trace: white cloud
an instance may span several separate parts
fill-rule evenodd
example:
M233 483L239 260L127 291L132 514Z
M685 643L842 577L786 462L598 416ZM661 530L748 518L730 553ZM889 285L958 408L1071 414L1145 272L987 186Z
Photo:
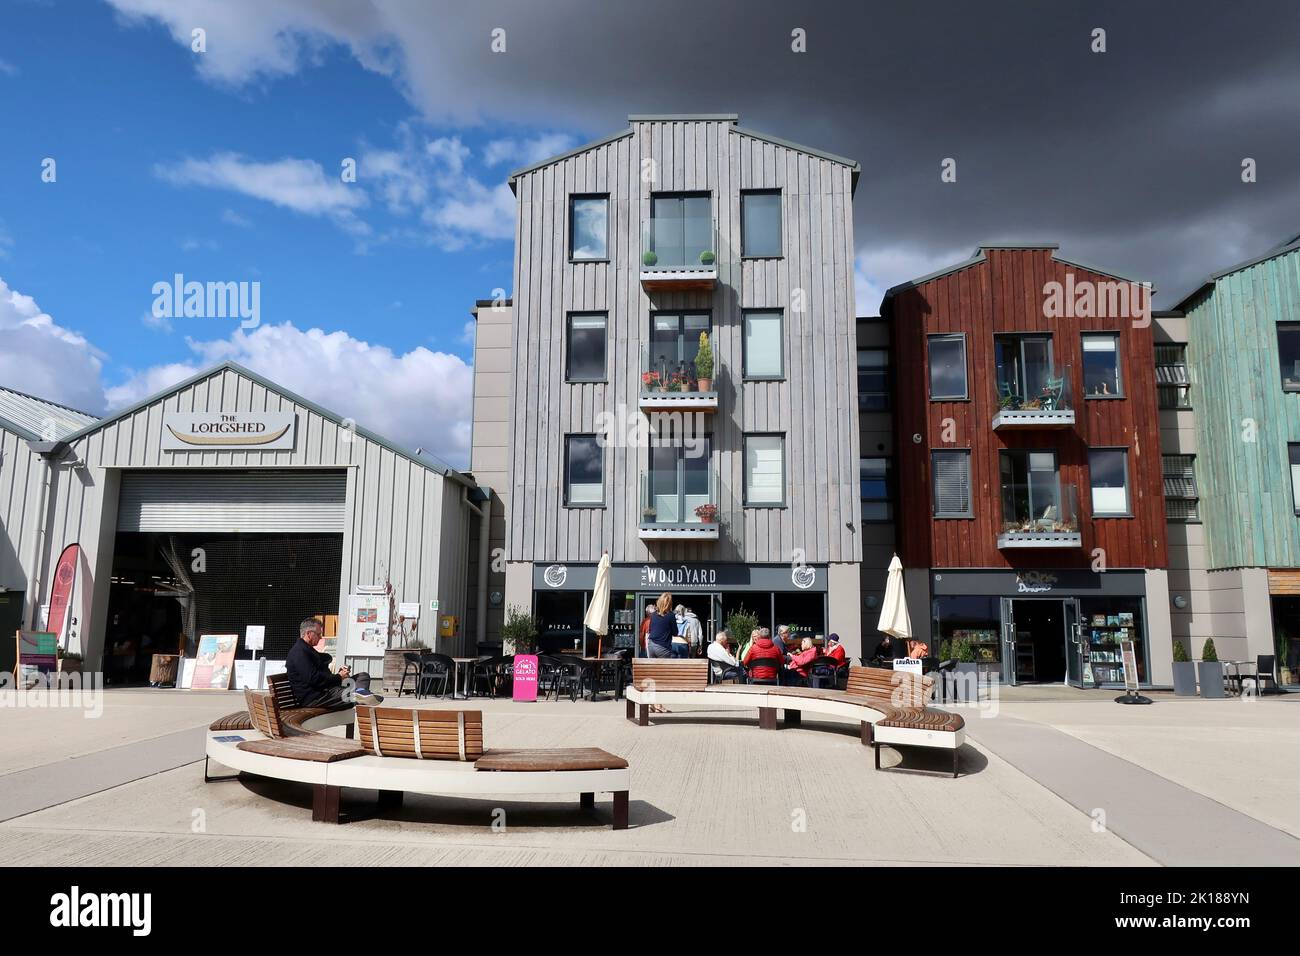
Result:
M222 211L220 218L224 223L242 228L248 228L252 226L252 222L231 209L227 208Z
M885 293L891 287L925 275L969 258L971 250L943 252L930 252L908 247L889 246L880 248L858 250L855 260L855 298L857 315L862 317L877 316Z
M462 328L461 343L467 346L473 347L476 339L476 331L477 323L473 320L468 320Z
M317 328L302 330L288 323L262 326L249 332L239 330L226 339L187 342L194 356L192 361L144 369L107 392L112 407L123 407L179 382L208 366L224 360L235 360L278 384L340 414L354 419L358 424L411 449L421 447L459 468L468 466L471 424L472 368L458 356L421 347L402 354L352 337L344 331L326 332Z
M169 334L173 331L173 326L170 320L164 316L155 316L152 311L143 313L141 319L142 324L148 328Z
M287 157L271 162L260 162L228 151L205 159L187 158L178 163L155 165L154 172L162 179L176 185L192 185L232 191L310 216L330 218L351 233L366 234L370 228L356 216L356 211L369 203L365 191L353 184L344 183L337 175L331 176L314 160Z
M489 142L484 149L484 163L489 166L494 166L507 161L513 169L534 164L569 151L576 144L570 135L559 133L547 133L523 140L511 138L500 139Z
M0 352L0 384L90 412L99 412L104 408L105 400L101 379L104 355L82 336L55 323L51 316L41 310L32 297L17 292L0 278L0 338L5 343Z

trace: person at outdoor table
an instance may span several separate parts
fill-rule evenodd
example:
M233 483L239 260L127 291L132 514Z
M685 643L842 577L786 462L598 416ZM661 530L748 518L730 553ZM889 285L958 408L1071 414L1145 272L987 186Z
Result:
M655 610L655 604L647 604L645 608L645 613L639 629L639 637L637 654L642 657L648 657L647 646L647 640L650 624L651 617Z
M741 660L753 680L770 681L778 678L779 670L783 663L783 656L772 640L770 630L763 627L758 633L757 639L752 643Z
M889 634L885 634L882 640L878 645L874 654L874 658L883 661L892 661L897 655L897 649Z
M809 663L818 656L818 651L815 647L811 638L805 636L800 643L800 649L790 656L786 677L792 683L800 685L806 684L809 676Z
M715 636L715 640L708 647L707 654L715 679L719 681L732 680L743 680L744 672L738 659L729 652L729 631L723 627Z
M754 628L740 645L739 650L737 654L737 658L743 661L750 648L757 639L759 632L759 628Z
M836 633L832 633L828 636L826 648L824 652L826 656L836 661L837 667L843 667L848 663L846 653L840 641L840 636Z
M330 671L331 656L316 649L323 639L323 625L317 618L307 618L300 623L300 640L294 643L286 657L286 673L296 701L300 706L333 707L344 703L379 704L384 698L369 691L370 677L365 673L357 674L349 684L344 684L351 676L349 667L343 666L335 674Z
M773 637L773 643L783 656L790 652L790 629L788 625L779 625L776 633Z
M677 633L677 622L673 613L672 594L664 592L660 596L649 619L649 627L647 633L647 656L651 658L669 658L674 637Z

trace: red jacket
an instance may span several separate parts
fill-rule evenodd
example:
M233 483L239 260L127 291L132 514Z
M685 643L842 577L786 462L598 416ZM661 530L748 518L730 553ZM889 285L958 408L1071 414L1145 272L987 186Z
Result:
M760 679L771 679L776 677L782 660L782 655L773 642L770 638L760 638L751 645L742 662L750 671L752 677ZM761 663L766 660L771 660L772 664Z
M847 665L846 653L841 643L837 642L829 646L825 652L826 656L834 659L840 667Z
M789 666L803 677L808 677L808 664L819 655L818 649L814 647L807 650L792 654Z

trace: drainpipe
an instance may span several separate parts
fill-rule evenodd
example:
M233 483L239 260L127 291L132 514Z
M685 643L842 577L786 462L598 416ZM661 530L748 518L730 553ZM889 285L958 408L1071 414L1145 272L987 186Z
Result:
M481 505L476 506L469 501L468 488L462 488L462 500L469 510L480 517L480 525L477 591L476 642L481 643L486 640L486 629L488 578L490 551L489 540L490 530L491 488L480 488L485 497Z
M31 582L26 596L31 602L31 613L30 626L32 630L40 630L39 611L41 603L41 560L46 533L46 512L49 493L53 472L69 447L61 441L45 442L39 441L29 441L29 447L39 455L45 467L41 484L36 528L31 563Z

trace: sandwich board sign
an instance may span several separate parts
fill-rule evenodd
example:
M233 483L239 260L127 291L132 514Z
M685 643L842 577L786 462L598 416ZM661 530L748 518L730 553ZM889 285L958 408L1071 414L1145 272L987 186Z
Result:
M513 667L513 690L512 697L514 701L535 702L537 698L539 668L538 655L515 655Z
M16 669L21 678L34 674L48 674L57 671L57 633L46 631L20 631L16 631L16 646L17 650Z

